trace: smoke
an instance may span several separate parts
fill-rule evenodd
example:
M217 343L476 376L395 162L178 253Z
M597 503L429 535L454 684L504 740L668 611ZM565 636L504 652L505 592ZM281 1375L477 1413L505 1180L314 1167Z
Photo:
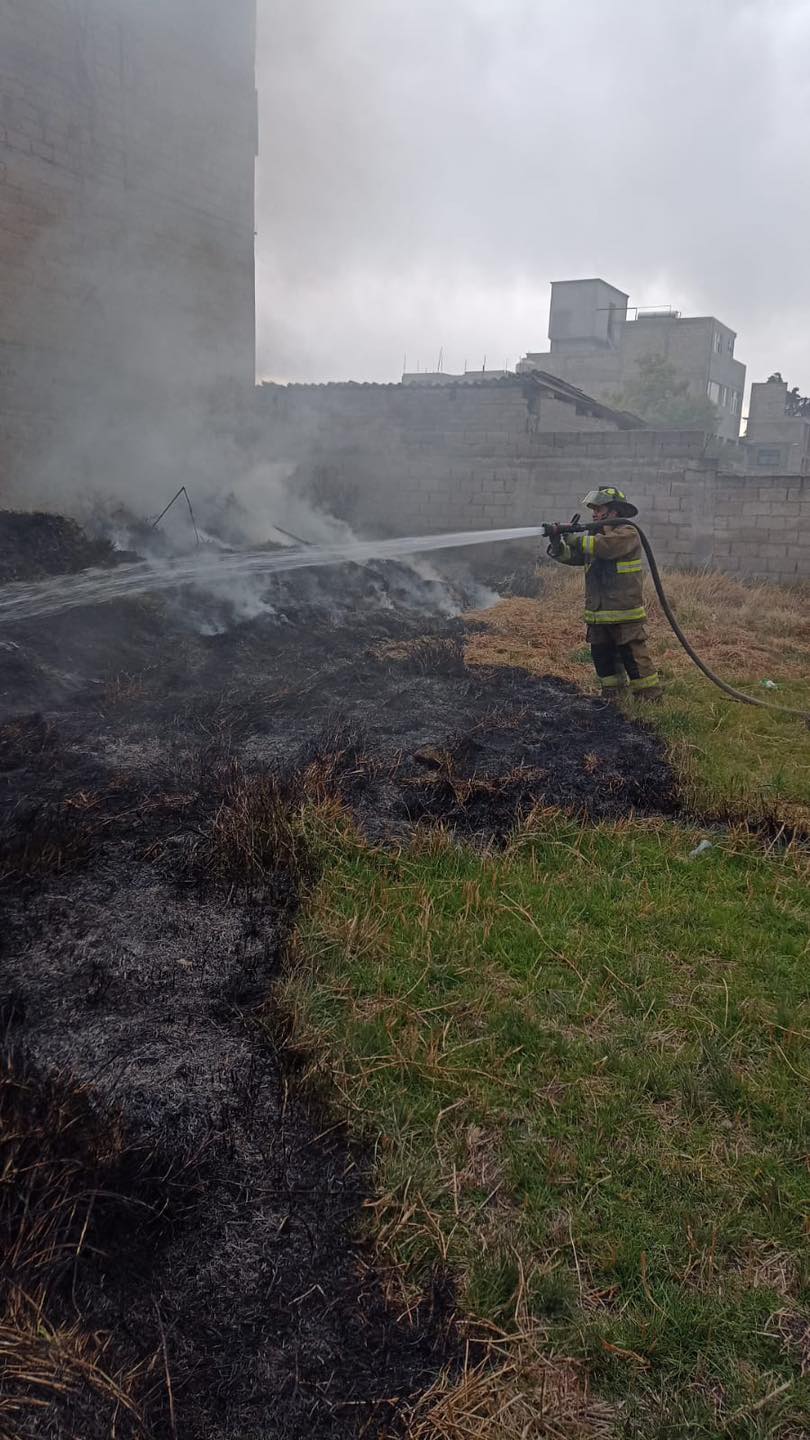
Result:
M239 544L263 543L268 540L283 544L302 542L309 544L328 544L346 542L357 538L347 523L313 504L296 484L297 465L284 462L264 462L253 466L232 489L206 499L203 513L205 524L215 524L218 533Z
M10 71L31 65L48 123L62 134L58 155L40 161L5 136L23 135L25 115L13 93L3 91L3 179L26 200L29 227L23 243L8 258L0 341L0 363L12 346L15 366L0 367L0 407L11 438L0 457L2 503L12 508L53 510L74 517L88 530L148 559L291 544L350 544L356 537L350 526L305 495L295 466L285 461L256 408L254 351L255 315L253 264L255 124L253 0L165 0L162 5L116 0L108 7L59 7L50 18L54 66L36 60L38 0L31 0L32 28L28 46L0 19L0 38ZM407 560L392 577L368 572L366 593L382 605L400 604L453 615L463 601L428 563ZM283 606L260 577L215 578L213 566L199 625L217 625L282 614ZM324 598L341 584L333 572L313 584ZM180 489L186 491L154 528L153 523ZM109 65L108 43L114 30L115 67Z
M32 0L0 20L0 49L3 53L0 220L8 222L15 243L3 251L3 305L0 320L0 410L4 416L0 482L4 503L22 508L50 508L81 517L100 502L144 516L157 513L182 483L209 497L246 471L244 424L254 380L255 309L253 272L255 112L254 69L254 0L164 0L160 5L136 0L53 6ZM28 139L35 109L49 141Z
M40 166L0 140L4 177L28 202L31 232L4 265L8 270L0 329L0 411L8 441L0 452L0 503L9 508L59 511L149 559L205 548L343 541L352 531L296 493L295 466L267 456L255 410L253 230L255 110L252 0L166 0L161 6L114 0L118 73L103 69L111 22L93 8L83 23L71 5L53 16L54 71L41 68L42 106L54 105L53 126L64 127L64 162ZM0 19L0 45L9 40L9 67L31 61ZM261 613L260 596L232 593L235 614ZM181 497L153 532L150 525L183 486L194 512ZM4 125L24 122L4 88ZM3 365L5 345L12 345L14 365ZM31 46L41 42L33 20Z

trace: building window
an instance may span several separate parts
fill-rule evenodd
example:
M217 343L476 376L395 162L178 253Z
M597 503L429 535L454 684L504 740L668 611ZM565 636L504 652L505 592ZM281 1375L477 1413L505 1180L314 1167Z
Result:
M707 387L707 394L710 401L716 405L720 403L720 387L718 383L713 381L709 381Z
M714 349L717 354L721 353L723 349L723 337L721 331L715 331L714 336Z
M777 447L760 447L756 453L756 463L758 467L767 468L779 468L781 461L781 450Z
M720 385L719 390L719 403L721 407L725 408L727 405L728 394L727 387L723 385Z
M734 337L729 335L727 342L727 350L730 355L733 355L734 349Z
M740 392L732 389L731 392L731 409L733 414L738 414L740 407Z

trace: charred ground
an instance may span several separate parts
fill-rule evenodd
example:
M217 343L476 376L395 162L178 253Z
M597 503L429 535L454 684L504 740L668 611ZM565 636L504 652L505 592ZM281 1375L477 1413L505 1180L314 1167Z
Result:
M282 1023L267 1007L298 909L316 875L299 822L303 804L336 799L349 806L372 840L395 844L416 822L449 824L463 834L496 843L536 804L567 807L596 817L674 810L677 798L661 746L649 732L562 682L464 664L464 622L423 617L401 606L411 582L400 571L369 568L344 571L329 587L310 574L268 596L273 610L238 624L226 601L198 595L83 611L3 632L0 650L0 869L3 1053L0 1225L6 1254L0 1425L31 1437L116 1434L210 1437L375 1435L396 1424L399 1407L457 1353L451 1278L437 1273L417 1313L397 1316L359 1232L369 1188L367 1160L297 1086ZM6 576L43 574L42 554L6 556Z

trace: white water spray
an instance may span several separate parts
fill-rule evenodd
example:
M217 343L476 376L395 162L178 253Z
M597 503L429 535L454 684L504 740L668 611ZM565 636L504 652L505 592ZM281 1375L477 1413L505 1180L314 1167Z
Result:
M135 562L110 571L95 569L42 582L10 584L0 588L0 624L48 616L67 610L199 583L203 584L235 577L273 575L292 570L377 560L396 559L408 555L480 545L536 538L542 534L542 527L465 532L297 547L278 552L259 550L225 553L210 553L176 560Z

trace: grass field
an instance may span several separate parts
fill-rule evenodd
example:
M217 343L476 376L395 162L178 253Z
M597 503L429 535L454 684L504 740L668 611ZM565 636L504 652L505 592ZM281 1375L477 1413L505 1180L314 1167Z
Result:
M810 1071L810 897L807 848L755 837L742 824L721 830L664 821L591 826L556 812L537 811L502 851L474 852L443 834L421 835L399 855L370 847L336 815L309 821L323 877L304 918L283 996L298 1041L313 1058L312 1077L374 1149L378 1195L368 1220L398 1303L407 1311L438 1266L454 1275L462 1308L491 1340L485 1364L472 1352L464 1375L445 1377L410 1417L413 1438L506 1436L763 1437L794 1440L810 1435L810 1181L806 1140ZM667 700L651 717L670 741L690 805L711 812L803 825L810 811L810 736L798 720L730 706L667 645L656 617L652 631L668 686ZM793 703L809 702L810 626L784 593L711 578L675 577L676 601L708 658L734 680L766 674ZM588 675L576 614L577 591L564 577L539 602L514 600L498 608L470 643L472 661L520 664L586 682ZM708 833L712 848L692 855Z
M667 703L650 718L668 739L687 803L700 815L713 812L753 819L767 817L810 828L810 745L807 731L795 717L733 703L700 675L675 639L651 589L647 597L651 645L667 691ZM810 591L763 585L746 586L724 575L673 573L664 576L665 586L683 626L701 656L720 676L758 699L810 710ZM472 663L518 665L538 674L555 674L594 690L593 672L581 622L582 576L551 565L540 572L541 598L509 600L480 617L484 628L470 637L467 656Z

